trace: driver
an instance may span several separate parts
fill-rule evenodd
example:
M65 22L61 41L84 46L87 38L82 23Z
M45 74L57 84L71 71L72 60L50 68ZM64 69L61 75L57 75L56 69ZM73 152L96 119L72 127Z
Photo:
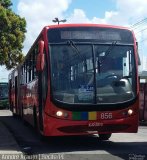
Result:
M102 86L107 84L111 84L112 82L118 78L119 77L115 74L116 70L115 67L115 63L114 59L109 57L110 58L106 58L103 64L100 64L100 68L98 73L98 68L97 66L96 73L96 80L98 81L98 85L102 85ZM93 85L94 81L94 74L92 74L92 76L89 81L87 85Z

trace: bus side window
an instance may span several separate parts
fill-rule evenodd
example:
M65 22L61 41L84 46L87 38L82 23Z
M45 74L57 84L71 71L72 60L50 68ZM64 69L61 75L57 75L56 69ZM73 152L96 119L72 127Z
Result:
M25 64L23 64L23 73L22 80L22 84L25 84Z
M25 65L21 66L21 78L20 76L21 80L20 82L22 86L24 83L24 77L23 79L24 73L24 66Z
M25 61L25 67L24 65L25 71L25 83L27 83L27 63Z
M32 81L33 79L33 51L30 55L29 62L29 80Z
M31 72L32 68L31 67L31 53L29 56L28 62L28 66L29 78L28 77L29 82L32 81Z
M29 81L29 60L28 58L26 62L27 74L27 84Z
M36 62L38 50L37 49L37 45L34 49L32 55L33 53L32 58L32 79L35 79L37 77L36 68Z
M35 52L34 49L32 55L33 53L32 57L33 55L33 59L32 62L33 60L32 65L32 79L36 78L35 77L35 71L34 73L35 67Z

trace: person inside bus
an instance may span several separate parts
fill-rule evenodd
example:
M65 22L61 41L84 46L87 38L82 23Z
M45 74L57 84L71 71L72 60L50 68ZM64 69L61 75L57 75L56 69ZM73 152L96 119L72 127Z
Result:
M117 59L115 59L108 57L110 58L106 58L103 63L102 63L98 66L97 64L96 75L97 85L102 86L109 84L111 84L113 81L118 79L118 75L116 74L120 71L119 70L120 65L118 64L116 63L118 63ZM93 74L87 85L92 85L94 82L94 74ZM101 60L102 62L102 59Z

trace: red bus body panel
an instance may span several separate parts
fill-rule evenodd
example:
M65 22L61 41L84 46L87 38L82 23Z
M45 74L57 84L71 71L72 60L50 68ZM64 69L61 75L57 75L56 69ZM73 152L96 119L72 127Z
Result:
M125 109L114 111L96 111L97 119L95 120L85 120L87 121L79 120L72 120L72 112L68 111L68 116L69 114L68 118L57 118L55 114L58 110L62 111L63 112L67 112L66 110L63 110L59 109L50 102L46 107L44 115L44 135L49 136L58 136L63 135L61 136L68 135L77 135L86 134L97 133L97 132L101 134L106 133L136 133L138 130L139 116L138 112L139 100L137 100L137 102L133 105ZM109 113L111 112L113 116L112 119L107 120L103 120L99 117L101 117L101 113ZM123 115L123 113L129 111L127 110L132 109L134 113L130 116ZM93 126L89 126L89 122L94 124ZM97 124L98 126L94 125Z
M45 115L44 124L45 124L44 133L45 136L56 136L75 135L84 135L95 134L100 133L98 134L116 133L136 133L138 130L138 126L132 125L132 123L138 119L138 115L136 115L123 119L109 120L101 121L102 124L103 122L103 126L89 127L88 125L88 121L72 121L62 120Z

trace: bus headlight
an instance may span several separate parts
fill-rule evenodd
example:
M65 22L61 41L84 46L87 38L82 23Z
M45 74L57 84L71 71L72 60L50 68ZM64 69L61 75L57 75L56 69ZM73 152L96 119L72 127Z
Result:
M133 110L131 109L128 110L128 115L132 115L133 114Z
M56 114L56 116L60 117L63 116L63 112L61 111L57 111Z
M57 111L56 114L57 117L61 117L68 118L68 113L67 112Z

